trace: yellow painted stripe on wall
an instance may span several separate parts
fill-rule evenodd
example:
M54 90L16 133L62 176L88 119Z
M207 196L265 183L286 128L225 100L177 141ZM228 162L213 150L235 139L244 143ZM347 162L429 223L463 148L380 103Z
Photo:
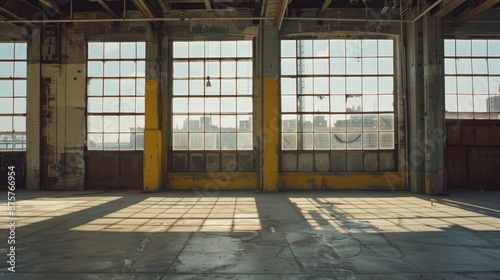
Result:
M400 172L385 172L377 174L340 174L332 175L328 174L306 173L283 173L279 174L280 190L337 190L348 189L371 190L377 189L390 190L401 190L405 188L401 183L401 176Z
M167 189L176 190L191 190L193 189L209 191L230 190L257 190L257 177L256 173L246 173L206 173L174 174L167 174L167 180L166 185Z

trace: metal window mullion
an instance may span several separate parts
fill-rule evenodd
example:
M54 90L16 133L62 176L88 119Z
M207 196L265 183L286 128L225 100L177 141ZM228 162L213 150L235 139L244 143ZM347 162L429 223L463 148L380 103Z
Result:
M303 59L302 58L302 53L301 55L302 49L300 41L301 40L296 40L296 72L297 80L298 84L296 93L297 93L297 102L298 126L298 131L297 129L298 137L297 150L303 150L304 145L303 140L303 133L304 135L303 126L303 118L304 116L301 107L302 99L298 97L300 97L302 93L302 83L298 81L303 77L299 77L302 73L302 68L300 63L299 62L299 58Z
M487 99L490 100L491 100L491 96L490 89L491 89L490 85L490 81L489 64L489 59L490 58L486 59L487 73L487 79L488 95ZM491 119L491 103L489 107L487 102L486 106L487 104L488 119ZM489 45L487 41L487 54L489 54L489 49L488 45ZM495 75L491 75L494 77L495 77Z
M219 58L218 63L219 70L219 74L220 76L218 81L219 83L219 91L218 96L219 106L219 110L218 114L219 118L219 151L222 151L222 126L221 128L222 122L222 96L221 92L222 88L222 72L221 74L222 66L222 61L219 56ZM220 167L218 168L222 168L222 156L219 156L220 160ZM220 56L220 52L219 50L219 54Z

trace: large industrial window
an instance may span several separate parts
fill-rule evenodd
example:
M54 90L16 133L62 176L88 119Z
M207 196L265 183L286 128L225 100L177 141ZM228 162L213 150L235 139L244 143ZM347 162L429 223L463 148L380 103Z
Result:
M26 150L26 122L27 100L26 96L27 92L26 88L27 80L27 43L0 43L0 151L22 151Z
M145 108L145 42L90 42L88 46L87 115L87 137L89 150L143 150L143 137L145 122L144 116Z
M500 115L500 40L456 40L445 40L445 91L446 97L445 102L446 114L446 118L451 119L499 119Z
M299 172L300 170L300 151L331 151L370 151L391 150L395 149L394 110L394 73L393 40L358 40L351 39L347 40L281 40L281 147L283 152L292 151L299 151ZM336 171L327 163L320 168L311 167L308 171ZM291 156L283 158L284 166L290 163ZM298 167L291 167L284 171L292 171ZM311 160L314 153L309 153ZM325 155L328 163L330 157Z
M252 169L253 164L244 162L251 161L253 146L253 92L252 41L173 41L172 126L172 151L186 151L174 153L172 167L174 171L247 171Z

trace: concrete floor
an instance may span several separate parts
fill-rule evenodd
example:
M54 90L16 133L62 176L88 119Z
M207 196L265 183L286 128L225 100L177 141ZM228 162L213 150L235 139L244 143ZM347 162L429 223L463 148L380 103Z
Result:
M127 192L34 192L18 191L16 246L17 250L16 273L6 272L7 231L4 226L0 231L0 259L1 279L280 279L500 279L500 192L481 192L474 190L459 190L445 196L416 195L405 192L295 192L268 194L245 192L167 192L150 194ZM6 200L1 200L0 209L6 209ZM6 211L2 210L2 220L6 225Z

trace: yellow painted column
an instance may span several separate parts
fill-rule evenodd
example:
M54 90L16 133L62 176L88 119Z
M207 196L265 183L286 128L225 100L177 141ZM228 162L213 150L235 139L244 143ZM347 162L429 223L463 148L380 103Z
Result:
M158 80L156 79L146 79L145 104L145 121L144 144L143 175L143 189L146 191L158 191L161 186L161 167L162 158L161 153L162 149L162 135L159 127Z
M263 166L262 170L263 174L263 191L278 191L279 168L278 166L279 154L278 156L279 148L279 129L278 125L279 107L279 82L272 78L265 78L263 88L263 148Z

